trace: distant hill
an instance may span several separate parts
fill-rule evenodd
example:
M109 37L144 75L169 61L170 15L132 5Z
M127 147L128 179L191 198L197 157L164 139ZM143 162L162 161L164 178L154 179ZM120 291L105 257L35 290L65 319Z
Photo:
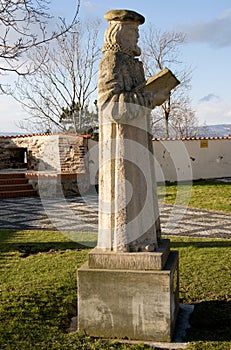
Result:
M209 125L197 127L197 137L226 137L231 135L231 124L218 124L216 125ZM23 132L1 132L0 130L0 136L9 136L24 135L27 133Z
M0 136L12 136L23 135L26 133L24 132L4 132L0 131Z
M230 136L231 134L231 124L218 124L216 125L210 125L202 126L198 128L198 137L223 137Z

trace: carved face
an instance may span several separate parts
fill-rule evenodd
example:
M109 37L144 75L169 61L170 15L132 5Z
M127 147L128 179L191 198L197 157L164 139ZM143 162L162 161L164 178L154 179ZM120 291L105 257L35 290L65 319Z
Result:
M139 34L138 25L137 23L115 22L111 22L105 33L104 40L105 38L105 44L106 44L113 47L114 46L119 45L119 47L123 50L129 51L132 55L137 56L141 55L141 51L137 44L138 42Z
M130 24L122 23L120 34L118 38L119 43L121 46L130 50L133 52L134 56L139 56L141 53L141 51L137 44L138 43L139 35L139 31L138 26L137 24L129 23Z

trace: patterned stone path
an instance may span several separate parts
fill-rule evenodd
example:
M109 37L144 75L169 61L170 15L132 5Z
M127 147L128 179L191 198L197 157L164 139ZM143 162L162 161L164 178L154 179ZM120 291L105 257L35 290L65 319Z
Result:
M87 194L84 198L76 197L72 197L60 199L47 199L42 200L38 197L26 198L9 198L0 200L0 229L22 229L26 230L31 229L55 230L67 232L92 232L97 233L97 221L98 199L96 194ZM164 235L195 237L231 238L231 214L227 213L217 212L162 204L160 207L162 231Z

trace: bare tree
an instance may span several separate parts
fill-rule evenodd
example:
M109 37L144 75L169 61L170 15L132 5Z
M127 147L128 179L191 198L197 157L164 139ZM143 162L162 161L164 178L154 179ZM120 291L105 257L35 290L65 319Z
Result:
M97 44L97 39L99 31L100 21L96 20L95 22L83 23L78 23L72 30L57 38L46 54L46 60L44 60L44 54L43 50L36 50L30 57L36 67L37 67L33 75L21 77L13 96L19 101L30 114L30 117L25 120L20 126L30 131L39 130L39 131L68 130L76 132L83 132L88 127L96 122L96 114L91 111L89 106L90 98L97 87L96 78L96 63L100 57L101 51Z
M196 137L198 132L197 125L198 127L198 122L196 118L195 119L195 114L192 110L190 106L187 102L183 103L181 101L181 108L178 108L178 109L170 123L170 125L172 132L173 137L177 138L181 138L185 137L187 138L192 137Z
M155 109L152 113L153 118L152 123L154 134L159 129L161 124L163 129L163 120L164 122L164 137L170 137L170 125L175 138L176 135L185 136L183 131L189 133L191 126L194 127L197 121L194 111L190 108L190 100L186 92L190 89L191 74L193 70L183 67L183 63L179 60L180 54L179 47L185 43L185 34L181 33L157 30L150 24L147 30L142 37L142 58L147 76L152 76L153 75L165 67L171 68L181 82L172 92L168 100L159 107Z
M71 23L70 24L66 24L64 19L60 19L59 25L56 30L49 31L48 27L53 19L51 15L49 15L49 0L13 0L1 0L0 3L0 75L2 75L13 72L19 75L27 74L33 70L33 63L23 59L23 55L29 50L34 47L39 47L53 40L58 38L69 31L77 22L77 16L80 4L80 0L77 0L76 6ZM4 93L5 91L4 84L0 82L0 92Z

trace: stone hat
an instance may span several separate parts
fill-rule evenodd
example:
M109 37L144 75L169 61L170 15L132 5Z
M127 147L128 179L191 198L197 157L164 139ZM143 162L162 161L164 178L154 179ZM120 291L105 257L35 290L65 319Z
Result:
M145 18L137 12L129 10L109 10L104 16L105 19L109 22L113 21L128 22L136 22L140 24L142 24L145 22Z

